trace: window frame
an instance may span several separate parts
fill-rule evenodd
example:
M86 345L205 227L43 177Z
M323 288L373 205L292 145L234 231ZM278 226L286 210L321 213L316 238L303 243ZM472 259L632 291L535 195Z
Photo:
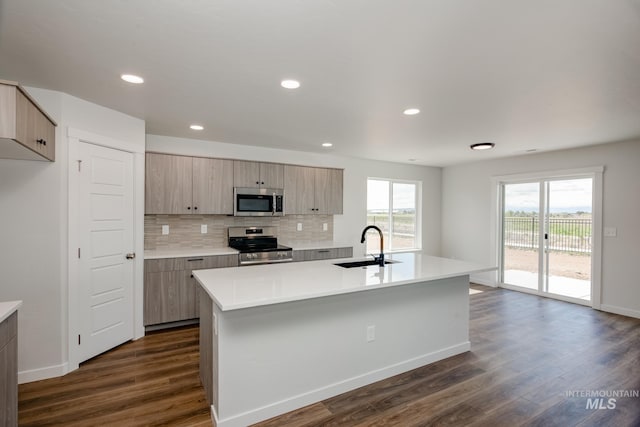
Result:
M388 236L385 236L385 244L384 251L389 253L414 252L422 250L422 182L417 180L377 177L369 176L366 181L367 187L367 206L369 201L369 193L368 188L370 180L379 181L384 181L389 183L388 218ZM411 248L401 248L395 249L392 247L393 225L393 184L410 184L415 186L415 229L414 246ZM368 218L368 205L365 211L365 224L369 225Z

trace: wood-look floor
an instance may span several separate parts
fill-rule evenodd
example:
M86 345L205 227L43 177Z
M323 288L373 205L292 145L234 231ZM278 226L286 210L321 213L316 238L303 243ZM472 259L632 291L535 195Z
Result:
M586 409L587 397L567 397L568 391L589 391L640 390L640 320L601 312L585 307L511 291L473 285L474 289L482 292L471 295L471 351L323 401L264 422L258 426L420 426L443 425L468 426L640 426L640 398L617 398L614 409ZM209 413L198 378L197 328L186 328L152 335L120 347L86 363L79 370L61 378L20 385L19 425L209 425Z

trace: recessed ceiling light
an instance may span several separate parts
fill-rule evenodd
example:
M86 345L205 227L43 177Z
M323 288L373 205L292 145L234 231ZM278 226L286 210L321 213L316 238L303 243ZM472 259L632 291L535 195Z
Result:
M141 77L136 75L128 74L123 74L122 76L121 74L121 79L127 82L135 84L142 84L145 80Z
M419 109L415 108L408 108L403 111L403 114L408 115L415 115L419 113L420 111Z
M199 131L204 129L205 128L201 125L194 124L190 125L190 127L192 130L197 130Z
M296 89L300 87L300 82L296 80L284 80L281 82L281 86L288 89Z
M483 143L478 143L470 145L470 148L473 150L485 150L492 149L495 145L494 143L488 142L481 142Z
M414 162L418 159L413 158L409 158L411 159L407 159L409 160L407 161Z
M321 146L326 147L331 147L334 145L330 142L325 142L321 144L323 145Z

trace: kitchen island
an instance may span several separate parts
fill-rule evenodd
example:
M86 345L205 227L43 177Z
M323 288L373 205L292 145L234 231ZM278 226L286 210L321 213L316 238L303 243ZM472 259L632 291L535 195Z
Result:
M372 266L346 269L333 264L357 259L330 260L193 271L200 286L200 372L216 425L221 427L245 426L389 377L469 350L469 274L495 270L491 267L415 253L389 255L388 260L395 262L384 267Z

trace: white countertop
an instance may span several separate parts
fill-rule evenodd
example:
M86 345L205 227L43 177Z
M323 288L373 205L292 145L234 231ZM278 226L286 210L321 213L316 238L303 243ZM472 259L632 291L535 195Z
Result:
M403 285L447 278L494 270L496 267L437 257L429 256L421 252L388 255L387 259L401 261L384 267L374 266L344 269L333 263L362 260L366 258L339 259L305 262L289 263L201 270L194 271L193 275L216 303L222 311L226 311L274 304Z
M225 255L233 255L238 254L238 251L229 247L224 247L220 248L185 248L167 249L145 250L144 253L144 259L155 259L176 258L208 256Z
M6 302L0 302L0 322L4 321L6 319L12 314L22 305L22 301L10 301Z

